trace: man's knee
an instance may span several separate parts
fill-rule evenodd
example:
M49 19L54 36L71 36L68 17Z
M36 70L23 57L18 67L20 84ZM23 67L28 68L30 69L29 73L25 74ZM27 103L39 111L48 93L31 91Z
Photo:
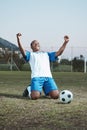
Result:
M39 98L40 98L40 92L36 91L32 91L31 94L31 99L35 100Z
M54 99L58 99L59 97L59 91L58 90L54 90L49 93L50 97Z

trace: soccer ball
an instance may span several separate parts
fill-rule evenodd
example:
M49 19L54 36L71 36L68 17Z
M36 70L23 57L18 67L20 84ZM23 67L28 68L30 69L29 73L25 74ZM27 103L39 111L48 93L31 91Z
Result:
M65 103L71 103L71 102L73 99L73 93L70 91L68 90L64 90L60 92L60 96L59 99L60 97L60 102Z

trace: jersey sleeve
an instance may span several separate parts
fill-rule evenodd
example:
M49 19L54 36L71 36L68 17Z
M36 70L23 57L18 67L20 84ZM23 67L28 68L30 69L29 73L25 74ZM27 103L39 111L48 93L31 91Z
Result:
M48 52L48 54L50 61L52 61L53 62L58 60L58 57L56 56L56 52Z
M25 53L25 60L28 62L30 59L30 53L31 52L27 51Z

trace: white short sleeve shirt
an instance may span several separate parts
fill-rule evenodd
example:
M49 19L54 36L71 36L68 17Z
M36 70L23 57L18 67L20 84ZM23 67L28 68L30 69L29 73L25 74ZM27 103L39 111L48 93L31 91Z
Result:
M31 74L31 78L36 77L52 77L51 71L50 68L50 61L54 61L58 58L56 57L55 56L55 52L48 53L46 52L26 52L26 55L25 60L29 62L31 69L32 73Z

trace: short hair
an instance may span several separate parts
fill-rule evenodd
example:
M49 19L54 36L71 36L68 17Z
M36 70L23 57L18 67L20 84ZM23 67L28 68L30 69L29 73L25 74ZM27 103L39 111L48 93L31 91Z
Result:
M30 44L31 48L32 46L32 44L37 40L33 40Z

